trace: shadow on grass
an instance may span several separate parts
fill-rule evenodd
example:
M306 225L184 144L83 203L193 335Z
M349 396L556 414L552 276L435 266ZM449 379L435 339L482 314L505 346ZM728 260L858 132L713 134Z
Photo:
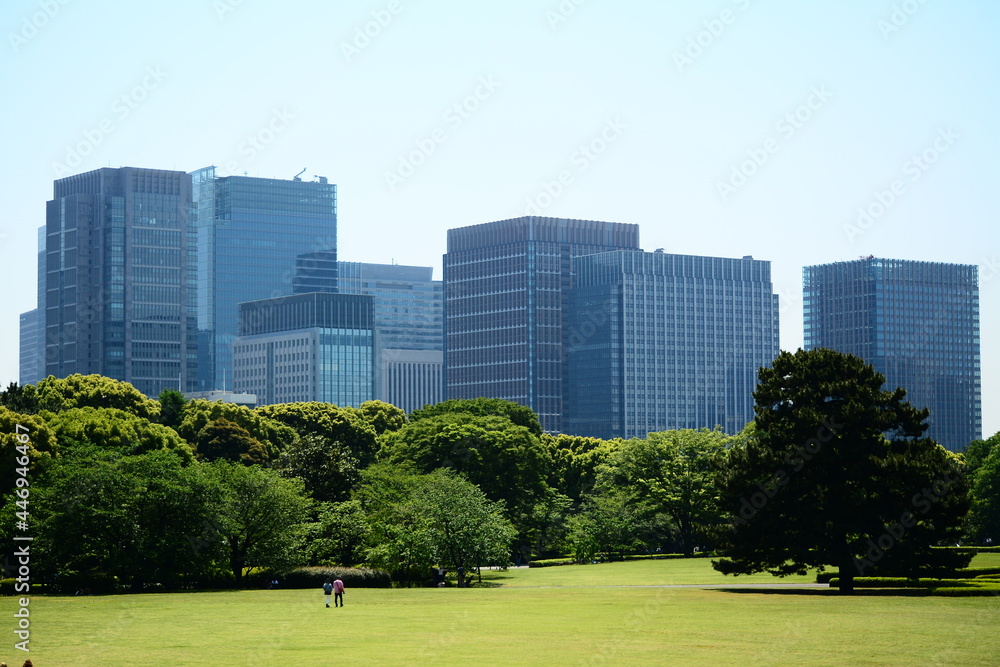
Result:
M924 597L933 595L928 589L903 588L857 589L850 595L845 595L835 588L826 589L764 588L720 588L715 590L725 593L804 596L849 597L880 597L885 596L908 597Z

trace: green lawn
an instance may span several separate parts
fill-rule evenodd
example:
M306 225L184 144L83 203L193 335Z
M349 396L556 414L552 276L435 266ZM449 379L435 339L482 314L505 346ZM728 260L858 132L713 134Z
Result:
M576 665L689 665L996 665L1000 649L1000 598L958 598L867 596L843 598L826 591L766 593L655 587L660 584L725 583L747 581L717 578L704 560L679 560L515 570L492 578L501 587L468 589L358 589L347 591L345 609L324 608L320 591L261 591L94 597L32 597L32 658L36 667L60 666L233 665ZM0 599L0 618L7 618L0 658L13 667L21 664L26 655L12 648L14 598ZM994 565L977 559L976 566Z

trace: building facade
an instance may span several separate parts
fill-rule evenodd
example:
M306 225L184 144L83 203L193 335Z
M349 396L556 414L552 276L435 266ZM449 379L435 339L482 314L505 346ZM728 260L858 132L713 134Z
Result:
M347 294L365 294L373 297L376 334L375 393L377 398L409 412L444 400L443 367L443 282L433 280L433 267L340 262L338 273L339 292Z
M449 230L444 265L445 301L445 365L446 399L486 397L507 399L534 409L546 431L562 431L563 395L563 316L573 257L620 249L639 249L638 225L529 216Z
M569 291L565 329L565 432L601 438L644 438L649 432L669 429L721 427L726 433L738 433L753 417L753 395L759 368L770 364L778 353L778 298L773 292L768 261L666 254L662 252L619 251L574 258L574 287Z
M240 176L217 177L214 166L191 173L197 232L198 255L197 274L197 307L199 346L198 391L233 389L232 346L239 329L239 303L313 291L336 291L337 186L320 177L313 181L271 179Z
M44 375L62 377L74 373L97 373L132 383L139 391L155 398L165 387L185 391L193 385L197 360L194 229L188 216L191 209L190 177L183 172L125 167L117 169L106 168L60 179L54 182L54 198L47 203L46 222L44 337L46 346Z
M45 332L46 252L46 228L43 224L38 230L37 251L37 291L36 308L21 314L19 320L19 378L18 383L22 386L35 383L45 377Z
M44 366L44 337L42 333L44 329L40 321L40 315L45 314L37 308L19 315L19 376L18 383L22 386L35 383L43 378Z
M258 405L305 401L318 401L354 407L374 398L374 368L375 346L374 303L371 296L316 292L240 303L240 333L233 345L234 392L256 394Z
M928 435L952 451L960 451L982 435L978 266L876 258L804 267L804 349L827 348L861 357L886 377L886 388L903 387L907 392L907 400L917 408L930 408Z

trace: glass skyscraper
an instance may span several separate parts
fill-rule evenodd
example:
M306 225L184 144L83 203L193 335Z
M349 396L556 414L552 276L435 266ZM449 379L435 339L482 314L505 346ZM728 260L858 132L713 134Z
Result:
M339 293L371 295L374 299L374 318L376 333L376 397L408 412L442 401L444 396L443 375L443 282L433 280L433 267L340 262L338 273Z
M857 260L805 267L803 272L804 294L804 349L827 348L859 356L885 376L887 389L901 387L907 391L907 400L918 408L930 408L928 435L952 451L961 451L973 440L980 438L982 425L981 398L978 266L867 257Z
M753 417L753 394L759 368L770 364L778 353L778 297L773 293L769 262L750 258L736 259L627 251L616 251L573 259L574 284L569 293L565 322L565 432L601 438L644 437L651 431L721 426L726 433L738 433Z
M508 399L534 409L546 431L562 431L563 395L563 314L570 281L571 257L639 246L638 225L532 216L487 223L449 230L444 260L446 397L450 399L485 397Z
M198 390L233 389L232 345L238 331L239 303L310 291L336 291L337 186L321 176L312 182L239 176L217 177L213 166L191 173L197 229L198 258L197 273L197 317L199 341Z
M190 176L182 172L125 167L118 169L105 168L61 179L54 182L54 198L47 203L44 319L46 351L45 375L61 377L74 373L97 373L132 383L140 391L155 398L164 387L186 391L193 383L197 353L194 307L195 254L193 227L188 216L191 208Z
M236 391L256 394L258 405L303 401L319 401L354 407L374 398L374 354L375 348L374 305L372 296L316 292L243 303L240 307L240 334L234 341L234 387Z

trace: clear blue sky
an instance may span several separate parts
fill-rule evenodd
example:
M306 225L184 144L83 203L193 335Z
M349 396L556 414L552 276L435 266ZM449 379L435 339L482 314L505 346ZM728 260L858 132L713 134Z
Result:
M980 265L984 433L1000 431L1000 354L995 343L1000 322L1000 240L995 213L1000 169L1000 4L987 1L853 0L836 2L520 0L485 4L416 0L278 3L261 0L183 0L161 3L8 0L1 7L0 86L5 96L0 249L8 293L2 304L2 384L17 378L18 314L35 306L35 239L56 177L109 165L191 170L214 164L221 172L280 178L326 176L339 185L341 259L439 266L447 229L526 213L638 223L646 250L735 257L747 254L771 261L776 289L783 295L781 347L792 351L801 345L801 270L804 265L876 256Z

